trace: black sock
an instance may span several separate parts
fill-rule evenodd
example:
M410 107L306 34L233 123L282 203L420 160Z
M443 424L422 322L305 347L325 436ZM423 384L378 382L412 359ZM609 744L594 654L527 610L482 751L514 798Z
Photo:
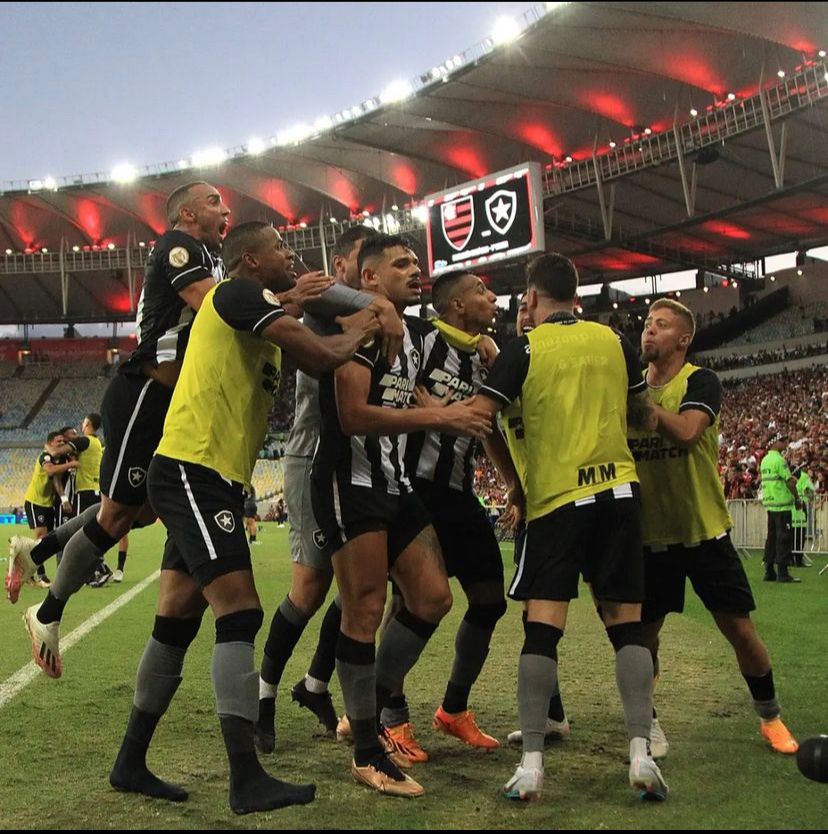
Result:
M61 548L53 531L51 532L37 542L37 544L31 549L30 557L35 564L39 566L43 565L47 559L59 552Z
M117 758L110 775L110 783L115 789L126 792L140 793L148 796L175 801L185 801L189 795L182 787L161 780L149 771L146 765L146 753L161 716L152 715L133 706L125 736Z
M758 677L743 675L749 689L754 700L762 702L771 700L776 697L772 669L766 675Z
M47 624L60 621L67 602L58 599L52 595L51 591L49 591L46 598L37 611L37 618L42 624Z
M326 612L321 625L316 650L308 670L308 675L316 680L330 682L336 665L336 648L339 635L342 613L336 599L331 603Z
M249 542L252 543L256 541L256 535L251 535L249 538Z
M118 565L117 569L120 571L124 571L125 564L127 557L128 553L124 550L120 550L118 553Z
M450 714L455 714L463 712L468 709L468 701L471 689L471 686L463 686L449 682L447 686L442 704L443 710Z
M559 692L550 698L548 716L552 720L558 722L563 722L565 718L565 714L560 693Z
M307 617L292 605L288 597L285 597L272 619L268 636L264 649L264 654L261 670L261 677L266 683L275 686L279 684L285 667L293 652L302 634L307 623Z
M252 722L235 715L218 715L226 747L230 768L230 806L238 814L275 809L297 804L307 804L313 800L315 793L315 785L292 785L269 776L261 766L254 749L254 728Z

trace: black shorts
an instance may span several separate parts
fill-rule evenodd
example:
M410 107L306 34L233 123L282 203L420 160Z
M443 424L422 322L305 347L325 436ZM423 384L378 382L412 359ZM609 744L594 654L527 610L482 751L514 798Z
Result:
M244 518L250 518L255 519L258 513L257 508L257 503L245 502L243 508L243 512Z
M689 578L696 593L709 611L745 615L754 610L756 606L742 562L731 541L729 534L725 533L721 537L705 541L696 546L671 545L665 550L644 549L646 597L642 612L642 622L654 622L671 612L682 613L684 606L686 578Z
M162 570L177 570L191 575L202 588L218 577L234 571L251 569L251 560L242 517L243 487L239 482L229 482L212 469L156 455L151 462L147 479L149 500L168 532L162 563Z
M431 521L430 517L421 500L412 492L403 491L398 496L365 487L349 485L343 487L333 478L327 482L312 476L311 491L313 514L331 548L332 555L349 541L367 532L385 530L388 534L388 559L389 569L396 559Z
M53 507L42 506L34 504L29 501L25 501L24 505L27 521L30 529L35 529L39 527L47 528L47 532L51 532L55 526L55 511Z
M592 497L593 501L580 500L577 504L568 504L527 524L526 533L519 553L516 573L508 592L510 597L517 600L535 599L557 601L568 601L578 596L579 573L590 584L596 599L631 603L642 602L644 598L644 580L640 510L637 483L604 491Z
M83 490L76 493L73 500L73 504L76 515L79 515L89 508L101 502L100 492L95 490Z
M165 419L173 391L159 383L141 376L135 376L119 373L113 379L106 390L101 408L102 425L106 441L100 471L100 492L114 501L129 506L141 506L147 502L147 474L151 459L161 439Z
M504 576L502 556L487 512L474 494L435 486L432 482L420 479L413 479L414 490L429 512L442 549L447 574L457 578L464 589L480 582L498 582L502 587Z

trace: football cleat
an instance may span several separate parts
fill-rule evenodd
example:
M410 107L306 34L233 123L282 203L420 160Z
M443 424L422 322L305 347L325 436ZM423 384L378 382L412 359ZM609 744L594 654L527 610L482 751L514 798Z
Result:
M629 781L632 788L637 791L642 799L661 801L666 800L669 789L657 765L651 756L632 756L629 769Z
M352 744L353 740L351 728L349 720L345 713L339 720L336 727L336 741L341 742Z
M544 774L543 769L525 768L519 763L512 778L504 785L503 790L504 795L507 799L523 801L536 801L540 799L542 794Z
M789 755L797 753L799 746L797 742L779 716L769 721L760 720L760 730L763 736L769 743L774 751Z
M302 707L310 710L317 718L327 731L332 733L336 731L338 723L330 692L318 693L311 692L307 689L304 678L291 689L292 700Z
M387 735L391 738L394 743L396 750L402 753L414 764L427 762L430 759L428 753L421 747L414 734L414 726L410 722L406 722L396 726L386 728Z
M123 571L120 569L116 569L113 573L111 578L113 582L117 583L121 583L123 581L124 575Z
M386 728L382 727L378 736L379 743L387 756L395 766L402 770L407 770L411 768L413 763L409 756L400 749L395 740L388 732Z
M547 717L544 735L544 745L563 740L570 735L570 725L566 718L562 721L556 721ZM522 746L522 733L519 729L508 734L507 739L507 743L511 746L518 747Z
M488 751L496 749L501 745L498 740L481 731L476 722L474 714L470 709L455 715L447 714L440 705L435 713L433 721L433 728L459 739L469 746Z
M653 718L651 723L650 736L650 748L653 759L662 759L666 757L669 749L669 743L663 730L657 718Z
M386 795L411 798L418 797L424 794L424 788L409 776L403 773L393 763L385 753L376 756L367 766L357 766L356 761L352 762L351 771L354 780Z
M59 649L59 622L44 624L37 619L37 612L40 606L34 604L23 613L23 620L32 642L32 653L35 664L42 669L47 676L54 678L60 678L62 673L62 666Z
M30 554L33 547L37 544L37 540L21 536L15 536L9 539L9 549L8 568L5 582L7 598L13 604L17 602L22 585L32 580L38 567L32 560Z

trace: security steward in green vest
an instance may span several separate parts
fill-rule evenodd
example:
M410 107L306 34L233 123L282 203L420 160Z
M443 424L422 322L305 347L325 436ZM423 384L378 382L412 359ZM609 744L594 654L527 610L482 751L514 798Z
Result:
M658 670L659 633L668 612L682 612L687 578L734 650L740 670L751 693L763 736L777 752L795 754L798 744L780 719L769 655L748 613L756 607L747 577L729 535L731 523L718 470L719 414L723 390L715 372L690 364L685 358L695 332L695 319L689 308L669 298L652 303L642 335L642 359L649 364L644 374L657 419L654 430L631 429L628 435L637 468L641 490L646 596L642 614L646 639ZM668 743L655 717L652 737L659 742L661 756L666 755Z
M782 431L770 437L768 450L760 465L762 501L768 515L768 526L764 553L765 573L765 580L791 583L801 581L790 575L788 568L793 562L793 538L791 518L792 512L802 506L797 490L797 484L781 452L788 447L788 435Z

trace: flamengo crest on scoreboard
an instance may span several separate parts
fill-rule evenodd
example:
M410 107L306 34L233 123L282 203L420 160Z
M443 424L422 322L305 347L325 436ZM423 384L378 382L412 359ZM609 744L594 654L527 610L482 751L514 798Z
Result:
M427 196L426 203L428 210L427 233L429 272L432 278L449 271L505 261L545 250L542 210L541 174L539 163L529 163L495 173L452 189Z

